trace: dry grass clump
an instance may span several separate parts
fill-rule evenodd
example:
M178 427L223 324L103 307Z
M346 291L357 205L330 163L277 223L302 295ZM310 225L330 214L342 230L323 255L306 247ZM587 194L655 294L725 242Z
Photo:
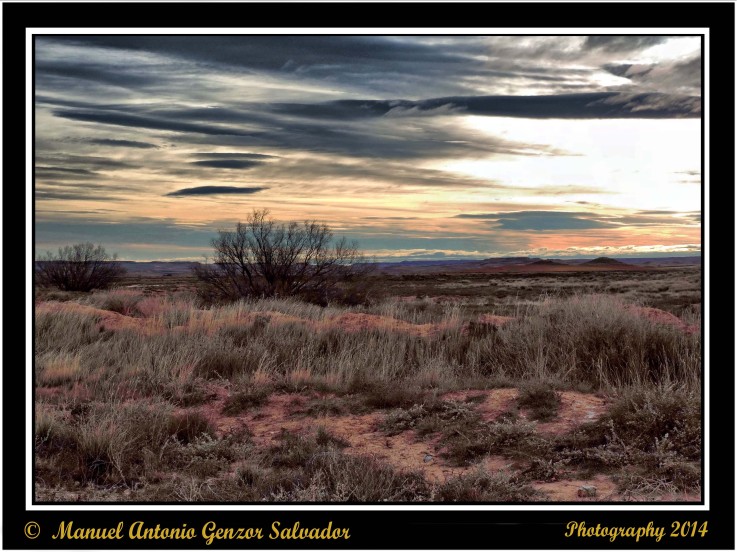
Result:
M354 502L395 502L422 501L430 499L431 487L420 474L398 472L370 457L346 455L341 450L348 446L345 441L332 435L322 427L313 436L299 436L284 432L278 444L266 450L260 461L260 466L247 465L238 470L235 479L240 489L236 491L242 497L246 496L250 500L267 500L277 502L343 501Z
M657 324L626 310L618 300L604 296L583 296L566 299L546 301L527 315L500 328L479 344L486 373L494 374L501 372L516 378L558 379L567 382L586 382L598 387L610 388L628 385L652 386L664 381L682 382L693 387L699 387L701 375L700 336L687 334L675 328Z
M207 421L195 415L177 416L173 415L169 406L164 403L137 402L133 403L93 403L76 411L72 409L67 415L49 414L48 407L37 405L36 434L36 453L54 461L47 464L47 469L58 470L52 477L64 480L69 479L83 483L128 483L143 476L146 471L146 460L149 455L161 456L168 443L176 441L185 443L202 434L209 434L212 430Z
M108 382L114 373L136 374L142 386L164 385L173 378L235 379L259 376L277 385L329 385L337 392L361 391L371 395L376 408L402 407L400 395L407 388L452 388L460 382L477 379L549 379L571 386L585 384L601 389L628 385L650 386L662 381L676 381L698 386L700 379L700 336L687 334L675 328L656 324L626 310L617 300L598 296L547 301L529 308L516 319L488 332L463 332L457 308L446 309L435 325L447 329L438 334L423 336L371 327L347 332L324 322L343 312L285 300L253 301L202 310L173 303L170 311L157 312L152 318L141 318L145 331L132 328L108 330L97 315L67 310L46 310L36 314L37 354L80 355L80 372L89 374L104 365L107 373L100 378Z
M443 432L450 435L464 431L468 428L475 428L480 422L480 417L471 404L452 401L444 401L434 398L415 404L408 408L399 408L389 413L381 424L381 429L389 435L394 435L409 430L415 430L419 436L425 436L436 433Z
M222 413L229 416L235 416L251 409L262 405L267 402L270 391L268 388L262 388L256 389L252 388L234 393L228 397L223 406Z
M553 388L549 382L535 380L530 382L527 382L520 387L520 392L517 400L519 408L529 409L531 419L543 422L552 420L556 417L561 403L561 395Z
M481 457L488 454L499 455L515 458L525 459L541 457L546 459L551 456L550 441L536 434L534 424L517 418L503 418L492 423L471 425L465 432L459 430L445 434L442 442L446 447L445 457L452 463L460 466L472 464Z
M505 503L526 502L543 499L543 495L511 475L501 472L490 474L482 469L480 469L468 475L453 478L441 486L438 491L438 498L445 502L501 502Z
M635 481L643 477L651 481L657 480L664 484L671 484L680 490L694 489L700 485L702 444L700 395L687 389L667 385L656 388L648 389L625 389L608 413L596 422L582 426L579 430L562 439L558 448L560 457L565 458L568 462L596 468L621 468L625 466L636 466Z

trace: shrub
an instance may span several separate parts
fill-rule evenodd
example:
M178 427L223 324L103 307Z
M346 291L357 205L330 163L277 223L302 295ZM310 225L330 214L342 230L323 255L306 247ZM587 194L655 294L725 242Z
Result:
M232 231L222 230L212 243L215 254L214 263L196 266L193 272L199 281L201 295L210 300L232 300L247 297L301 296L319 301L328 296L338 283L351 282L371 266L363 262L355 243L350 243L345 239L335 240L329 226L312 221L279 224L269 217L269 210L253 210L244 223L240 221Z
M109 255L101 245L95 247L93 243L87 242L59 248L57 255L49 252L39 258L36 264L36 283L47 286L54 286L63 291L80 291L87 292L93 289L103 289L109 287L120 279L126 270L117 262L117 255Z

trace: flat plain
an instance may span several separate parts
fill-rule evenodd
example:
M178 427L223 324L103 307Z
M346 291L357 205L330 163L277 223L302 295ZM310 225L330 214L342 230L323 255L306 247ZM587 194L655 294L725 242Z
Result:
M544 263L486 267L409 267L381 270L372 277L362 301L352 305L314 305L291 299L257 299L210 305L197 296L196 281L186 270L161 266L132 272L114 289L81 294L37 288L35 298L35 499L42 502L106 501L167 502L485 502L496 503L622 501L670 502L701 500L701 266L555 265Z

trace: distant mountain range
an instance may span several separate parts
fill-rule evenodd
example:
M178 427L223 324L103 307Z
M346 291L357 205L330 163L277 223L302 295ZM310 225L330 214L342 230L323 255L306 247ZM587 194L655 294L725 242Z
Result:
M396 274L429 273L436 272L510 272L551 271L556 272L570 270L636 270L651 267L671 267L698 266L702 263L701 255L685 257L619 257L615 258L601 257L593 259L589 258L555 258L545 259L537 257L503 257L478 260L461 259L455 260L410 260L391 262L379 262L375 264L381 273ZM180 276L188 273L199 263L182 261L156 261L146 262L120 261L130 275L163 276Z

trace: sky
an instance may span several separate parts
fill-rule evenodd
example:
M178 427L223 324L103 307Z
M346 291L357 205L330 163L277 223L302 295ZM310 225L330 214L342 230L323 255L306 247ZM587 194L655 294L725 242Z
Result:
M256 209L267 208L277 221L320 220L380 261L528 256L543 257L698 255L701 249L701 37L675 36L122 36L44 36L34 38L35 253L90 240L125 260L201 260L212 253L210 240Z

